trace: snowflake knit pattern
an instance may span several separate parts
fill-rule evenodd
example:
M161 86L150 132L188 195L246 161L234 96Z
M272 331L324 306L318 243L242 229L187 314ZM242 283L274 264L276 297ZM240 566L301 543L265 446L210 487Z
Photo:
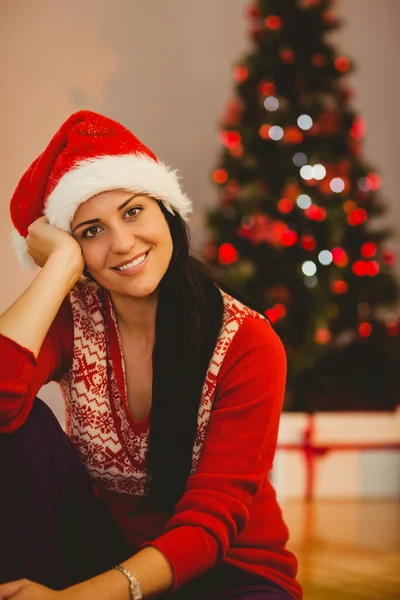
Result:
M71 369L65 374L60 382L66 405L66 429L95 485L106 490L134 495L142 495L146 493L149 477L146 466L150 426L148 418L136 423L129 412L126 401L126 386L121 342L115 316L109 295L95 283L90 281L76 284L69 294L74 322L74 351ZM205 438L214 400L218 374L227 351L243 320L248 316L263 317L222 291L224 309L222 326L206 375L200 400L197 423L197 431L193 448L191 473L195 472ZM118 385L115 366L119 367L124 385ZM106 320L107 307L112 319ZM110 344L110 340L116 340L116 344Z

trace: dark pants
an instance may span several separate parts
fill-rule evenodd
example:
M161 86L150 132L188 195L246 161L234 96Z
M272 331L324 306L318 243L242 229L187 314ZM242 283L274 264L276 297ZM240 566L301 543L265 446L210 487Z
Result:
M22 578L27 578L55 589L61 589L99 574L129 557L131 552L120 530L103 502L95 496L87 474L72 444L47 405L37 398L34 403L30 416L22 427L13 434L0 434L0 468L1 480L0 503L0 583ZM169 597L178 600L194 600L198 598L214 600L291 600L291 596L270 582L223 564L188 584Z

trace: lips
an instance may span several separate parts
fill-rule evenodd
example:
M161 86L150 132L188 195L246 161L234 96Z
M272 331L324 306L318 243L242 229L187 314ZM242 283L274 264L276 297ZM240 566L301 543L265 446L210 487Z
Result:
M112 267L111 268L115 270L119 270L119 268L126 265L131 263L144 255L147 255L149 251L149 250L139 254L132 258L122 262Z

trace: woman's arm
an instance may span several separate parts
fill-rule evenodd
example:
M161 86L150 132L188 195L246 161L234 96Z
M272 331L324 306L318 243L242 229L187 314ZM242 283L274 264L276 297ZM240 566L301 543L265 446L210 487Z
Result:
M173 572L170 564L164 555L157 548L148 547L121 564L133 574L140 583L142 593L144 599L167 595L173 586ZM66 598L76 600L129 600L129 584L127 578L120 572L116 570L111 570L94 578L65 590Z
M19 428L25 421L29 414L34 397L40 387L55 376L63 367L64 358L69 358L71 347L71 314L66 303L65 310L59 310L67 293L80 276L84 264L80 246L72 236L49 225L43 216L31 225L26 241L28 251L38 266L42 267L35 280L7 310L0 316L0 433L11 433Z
M231 542L246 525L252 499L271 469L275 450L286 376L286 359L282 344L271 326L260 319L249 317L236 335L227 353L219 375L215 402L197 470L189 479L184 493L167 525L165 533L142 549L135 555L122 563L140 582L144 599L163 596L221 562ZM94 578L60 592L45 591L40 598L53 600L129 600L128 583L124 575L114 569ZM39 586L29 583L32 594L15 594L16 600L37 600ZM0 600L3 589L12 590L6 585L0 587ZM13 591L24 584L16 583Z
M271 470L275 452L286 378L286 355L281 341L271 326L264 320L248 316L239 329L227 352L218 377L216 394L205 439L196 471L188 480L185 491L165 529L165 533L149 544L161 551L171 564L174 574L174 589L180 586L222 562L232 542L247 525L252 501Z
M72 363L73 347L73 321L72 310L68 297L62 304L42 344L38 357L36 359L32 352L20 345L10 338L0 334L0 355L2 359L0 363L0 433L12 433L20 428L24 423L30 412L33 401L41 387L50 381L59 381L70 368Z
M168 523L163 534L122 564L140 581L144 598L157 597L181 586L222 561L231 542L246 525L252 500L271 469L275 450L286 377L286 356L281 342L268 322L250 316L236 335L227 353L219 375L215 401L199 463L195 474L189 478L185 492L176 507L175 514ZM97 598L101 600L128 600L128 585L123 575L116 571L111 571L78 586L75 591L77 600Z
M20 580L0 585L0 600L129 600L130 596L128 579L120 572L116 570L111 570L84 582L73 586L61 591L55 591L28 580ZM141 583L141 589L144 599L165 596L171 588L173 584L171 567L162 553L153 548L146 548L134 557L122 563L128 570L132 572Z
M79 244L72 236L47 224L46 220L43 216L30 226L27 239L28 251L38 265L43 267L33 282L22 294L0 317L0 333L32 352L37 357L45 337L67 293L80 277L84 266L83 258Z

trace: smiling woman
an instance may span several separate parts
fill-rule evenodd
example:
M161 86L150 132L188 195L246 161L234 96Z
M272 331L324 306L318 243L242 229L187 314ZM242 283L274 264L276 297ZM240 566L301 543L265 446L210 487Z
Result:
M21 263L42 267L33 283L0 318L0 468L3 476L0 500L0 599L119 600L169 596L174 599L299 600L303 594L296 579L297 561L285 547L289 535L268 476L273 463L287 367L282 344L265 317L236 300L190 252L187 224L191 203L179 185L178 176L121 124L86 110L71 115L21 179L11 201L14 241ZM60 383L66 403L67 429L64 433L47 407L35 396L44 383L53 380Z
M87 272L101 285L110 291L114 305L121 296L144 297L154 293L166 272L172 256L172 241L169 227L157 201L150 197L112 190L98 194L79 206L71 223L72 234L81 246Z

